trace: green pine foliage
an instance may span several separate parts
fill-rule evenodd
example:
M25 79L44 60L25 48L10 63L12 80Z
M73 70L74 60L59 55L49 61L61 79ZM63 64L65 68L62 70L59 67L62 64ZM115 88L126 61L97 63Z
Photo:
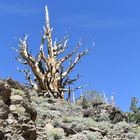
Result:
M140 125L140 106L138 107L137 108L138 104L137 106L138 102L138 99L135 97L134 96L131 100L130 111L132 111L128 113L129 121Z
M83 93L83 96L82 107L85 109L89 107L90 107L91 103L101 103L105 102L104 99L103 94L100 92L93 90L92 91L88 91Z
M83 94L84 98L88 100L89 101L103 102L104 102L103 94L101 92L94 90L90 91L88 91Z

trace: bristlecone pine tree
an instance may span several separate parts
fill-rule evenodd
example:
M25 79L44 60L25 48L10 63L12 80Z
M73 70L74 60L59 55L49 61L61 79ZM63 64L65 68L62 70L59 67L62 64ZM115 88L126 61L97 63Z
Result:
M72 79L69 79L68 76L75 66L78 63L82 56L86 55L88 51L88 49L87 48L84 52L78 53L79 47L81 46L81 42L78 42L75 49L70 53L63 57L59 59L58 57L59 55L64 53L67 47L68 38L70 37L66 36L59 42L53 41L52 36L52 30L50 26L50 22L49 17L47 6L45 8L45 20L44 35L42 36L40 48L36 58L35 58L29 53L27 41L27 37L26 35L23 39L19 39L19 45L20 49L15 51L19 52L18 53L18 57L16 59L21 63L28 66L31 70L31 71L27 69L26 70L22 70L18 69L20 72L24 72L25 73L25 77L28 81L29 83L35 90L40 91L44 93L49 97L59 98L60 99L64 99L64 93L66 92L70 93L70 92L78 89L82 86L76 87L73 89L69 88L68 84L69 85L73 83L78 80L79 76L79 73L76 78ZM69 65L67 69L64 70L64 63L65 61L69 61ZM47 42L47 49L48 53L47 51L46 55L44 49L45 41ZM72 56L77 53L76 59L72 61ZM32 73L34 76L34 80L32 80Z

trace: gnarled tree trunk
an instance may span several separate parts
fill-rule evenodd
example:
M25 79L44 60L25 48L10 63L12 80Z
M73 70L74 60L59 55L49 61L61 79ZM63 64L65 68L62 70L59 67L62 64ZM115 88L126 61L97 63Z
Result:
M68 85L73 83L78 80L79 76L78 74L77 77L73 79L69 79L67 78L69 74L70 73L81 58L83 56L87 54L88 50L83 51L85 52L78 53L77 52L81 44L79 41L75 49L70 53L63 57L59 59L57 58L60 54L64 53L65 49L67 48L68 36L65 36L60 42L54 41L53 43L52 36L52 30L50 26L50 23L48 11L47 6L45 9L46 17L45 15L46 23L46 24L44 28L44 34L42 37L39 52L36 58L35 58L29 53L28 49L27 38L29 36L25 36L24 39L19 39L19 48L20 46L19 52L17 49L18 55L17 60L23 64L29 66L29 68L30 68L32 72L30 72L30 70L23 70L17 69L20 71L25 73L25 76L29 83L35 90L50 93L48 96L50 96L50 94L55 98L65 99L64 98L64 92L68 92L81 88L81 86L77 87L73 89L66 88L67 86ZM64 65L63 65L65 61L70 61L70 64L68 68L64 71ZM48 51L47 55L45 54L44 49L44 44L46 40L47 42L47 51ZM77 53L78 54L77 55L74 61L72 61L72 56ZM33 72L34 78L34 80L31 79L31 75Z

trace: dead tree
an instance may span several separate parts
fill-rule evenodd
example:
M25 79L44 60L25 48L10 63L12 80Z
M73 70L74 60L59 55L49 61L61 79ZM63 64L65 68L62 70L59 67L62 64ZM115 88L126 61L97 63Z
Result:
M57 41L53 41L52 36L52 30L50 26L50 23L48 11L47 6L45 9L45 22L46 24L44 28L44 35L42 36L39 51L36 58L34 58L31 54L28 49L28 45L27 40L28 36L26 36L22 39L19 39L19 50L20 51L16 50L18 53L18 57L16 58L21 64L29 66L30 70L23 70L17 69L21 72L25 72L25 77L28 81L31 86L36 90L41 92L48 93L48 97L52 95L55 99L56 98L64 99L64 93L67 92L73 91L78 89L82 87L80 86L73 89L68 89L66 85L71 84L75 82L79 79L79 73L76 78L72 79L67 82L67 78L69 74L73 69L77 63L78 63L82 56L86 55L88 51L88 49L80 53L78 53L79 47L81 46L81 42L78 42L75 49L72 52L61 58L58 58L59 55L64 53L66 49L68 46L67 44L69 36L65 36L61 41L57 43ZM64 62L67 62L65 61L70 61L69 67L64 69ZM72 56L77 53L75 60L72 60ZM47 47L47 55L45 54L44 47ZM32 81L32 74L34 75L34 79ZM45 41L47 42L47 46L45 46Z

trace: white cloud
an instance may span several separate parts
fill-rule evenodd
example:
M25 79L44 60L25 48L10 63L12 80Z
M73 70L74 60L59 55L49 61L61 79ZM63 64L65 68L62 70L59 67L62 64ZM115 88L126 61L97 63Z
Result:
M40 13L41 12L39 8L33 8L25 6L21 4L0 4L0 12L8 13L21 14L33 14Z
M132 21L123 19L107 18L109 19L99 19L98 17L98 20L95 16L95 19L93 16L85 15L73 15L75 16L70 15L69 17L61 18L61 19L59 18L57 22L61 22L60 23L72 25L83 28L89 28L102 29L106 29L121 28L127 28L131 26L132 25Z
M91 28L96 28L100 29L98 28L105 29L120 28L126 28L130 26L131 24L128 22L124 20L118 19L109 19L103 20L105 19L101 20L94 20L93 18L93 20L82 23L81 23L80 27Z

